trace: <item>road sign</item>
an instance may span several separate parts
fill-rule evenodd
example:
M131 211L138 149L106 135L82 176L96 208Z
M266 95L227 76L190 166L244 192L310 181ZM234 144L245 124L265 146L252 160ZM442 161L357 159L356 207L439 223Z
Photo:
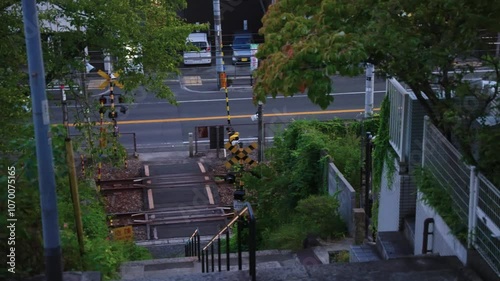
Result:
M126 226L124 227L119 227L112 230L113 236L115 240L132 240L133 238L133 231L132 226Z
M255 56L256 52L257 52L258 46L260 44L251 44L251 51L250 66L250 70L252 71L257 69L258 67L258 60Z
M112 81L114 85L120 88L123 88L123 84L122 84L114 79L119 78L119 73L112 73L111 76L101 70L100 69L97 73L106 80L102 82L99 87L101 89L105 89Z
M247 147L245 148L240 148L237 146L233 146L230 142L226 143L225 148L232 152L234 156L226 162L225 163L226 168L232 168L230 167L236 164L245 163L251 166L257 165L257 161L254 160L250 158L249 154L258 147L257 143L254 142Z

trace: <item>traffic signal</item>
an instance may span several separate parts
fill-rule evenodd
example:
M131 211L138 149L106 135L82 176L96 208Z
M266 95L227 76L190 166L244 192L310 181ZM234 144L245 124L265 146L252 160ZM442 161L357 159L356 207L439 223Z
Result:
M100 99L99 97L99 101L101 105L106 104L107 100L105 97L101 97Z

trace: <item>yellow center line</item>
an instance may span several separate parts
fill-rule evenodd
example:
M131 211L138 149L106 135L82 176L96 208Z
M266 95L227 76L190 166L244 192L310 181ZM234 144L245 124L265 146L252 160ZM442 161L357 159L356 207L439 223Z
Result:
M160 123L169 123L176 122L195 121L220 120L227 119L227 116L207 116L205 117L192 117L178 118L156 119L130 120L118 121L118 124L122 125L131 124L137 124ZM360 113L364 112L364 109L342 109L340 110L311 111L297 112L273 113L265 113L264 116L267 117L291 116L306 115L318 115L331 114L354 113ZM249 118L253 115L231 115L231 119ZM374 108L373 111L379 111L381 108ZM103 122L106 124L111 124L111 122ZM74 126L74 124L69 124L69 126ZM56 125L61 125L59 124L53 124Z

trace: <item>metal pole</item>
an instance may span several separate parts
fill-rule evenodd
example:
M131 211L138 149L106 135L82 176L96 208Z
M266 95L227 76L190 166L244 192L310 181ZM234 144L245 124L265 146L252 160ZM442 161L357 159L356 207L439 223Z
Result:
M229 227L226 231L226 265L227 271L230 271L230 238Z
M500 31L497 35L496 50L496 57L499 58L500 56Z
M259 163L262 162L263 158L263 119L262 102L259 101L258 104L258 161Z
M202 273L206 272L205 271L205 252L203 249L201 252L201 257L202 269ZM207 271L208 273L208 270Z
M220 273L221 269L221 253L220 236L218 236L217 241L218 260L218 270Z
M211 247L211 258L212 272L214 272L214 245L212 242Z
M251 276L251 280L254 281L256 280L256 231L255 220L251 218L249 218L249 272Z
M370 117L373 115L374 93L373 94L374 86L374 68L373 64L367 63L366 68L366 84L365 105L365 117Z
M220 147L219 143L220 139L219 136L220 130L220 126L216 126L216 157L219 158Z
M193 133L191 132L188 133L189 149L189 157L193 157L194 155L193 138Z
M241 222L241 218L238 218L237 225L237 242L238 260L238 270L242 270L242 247L241 243L242 243L241 239L242 231Z
M134 153L134 157L137 158L139 157L139 155L137 151L136 133L135 132L131 134L133 134L133 139Z
M215 35L216 53L216 59L217 81L217 86L219 90L221 87L221 80L220 82L221 74L225 71L224 69L224 65L222 51L222 38L221 17L220 4L220 0L213 0L214 23L216 36Z
M200 242L200 237L199 232L196 236L197 246L197 251L198 261L200 261L200 251L201 247Z
M49 131L50 122L49 119L49 110L45 87L45 77L42 53L40 33L39 29L36 2L35 0L22 0L23 18L29 71L29 75L31 94L36 145L36 151L38 166L38 172L43 235L46 279L53 281L62 281L62 273L63 269L58 219L57 201L52 147Z

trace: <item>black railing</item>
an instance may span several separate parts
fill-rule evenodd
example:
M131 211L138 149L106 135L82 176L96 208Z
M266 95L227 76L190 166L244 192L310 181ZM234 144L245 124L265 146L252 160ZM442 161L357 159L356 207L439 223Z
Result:
M224 227L215 235L201 251L202 272L215 272L215 255L214 244L217 243L217 255L218 271L222 271L221 250L221 236L225 234L226 242L226 271L230 271L230 229L236 222L237 235L238 270L242 270L242 229L248 227L249 229L248 243L249 263L249 272L252 281L256 281L256 230L255 219L251 205L247 202L245 202L243 209Z
M186 243L185 248L185 256L187 257L192 256L196 256L198 257L198 261L200 261L201 246L200 242L200 238L199 229L197 228L190 237Z

